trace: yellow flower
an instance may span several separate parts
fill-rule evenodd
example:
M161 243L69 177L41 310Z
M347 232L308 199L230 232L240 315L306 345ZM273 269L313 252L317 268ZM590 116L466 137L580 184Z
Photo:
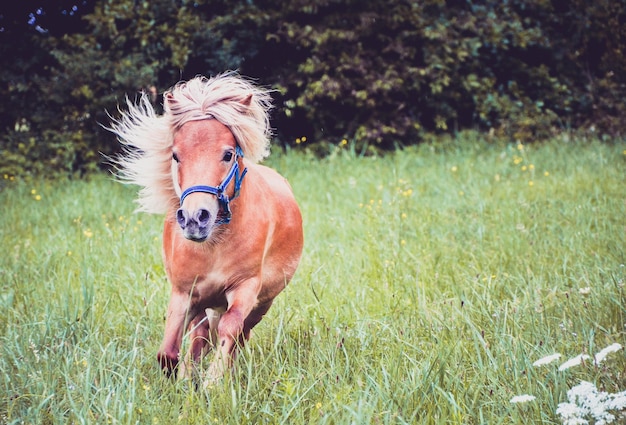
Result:
M406 219L407 218L407 214L406 213L402 213L401 216L402 219Z
M316 408L319 409L322 407L322 403L321 402L317 402L316 404Z
M304 135L301 139L302 143L305 143L307 141L307 137L305 136Z
M520 152L521 151L524 149L524 145L520 142L521 143L518 143L517 148Z
M453 173L457 171L458 170L457 166L453 166L452 165L451 170Z
M529 181L528 184L531 188L534 184L534 182L533 181Z
M348 144L348 141L346 139L342 139L341 143L340 141L340 146L344 146Z
M400 243L402 246L406 245L406 241L405 240L401 240Z
M547 171L545 171L544 174L544 176L547 176L545 177L549 176L550 173Z
M86 237L91 238L93 235L93 231L92 233L91 229L87 229L83 231L83 233Z
M68 251L67 254L68 256L72 256L72 251Z
M300 138L296 138L295 142L297 143L295 144L300 144L301 143L301 139Z
M35 195L37 193L36 189L32 189L31 192L32 195Z
M41 196L39 195L37 195L33 198L37 201L40 201L41 200Z
M534 170L534 165L532 164L530 164L528 168L531 170Z
M526 166L522 166L521 169L522 171L526 171L527 169L527 167Z

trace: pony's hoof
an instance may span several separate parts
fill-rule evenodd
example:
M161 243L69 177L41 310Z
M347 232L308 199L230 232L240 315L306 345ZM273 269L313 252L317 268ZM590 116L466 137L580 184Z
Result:
M216 364L212 363L209 368L206 374L206 378L203 383L203 389L207 390L212 388L219 384L222 380L224 376L223 368Z
M210 377L204 380L202 384L202 388L205 390L211 390L218 386L222 380L224 378L220 376L221 377Z
M164 353L158 353L157 358L158 361L162 370L168 378L177 376L178 366L178 357L170 354Z

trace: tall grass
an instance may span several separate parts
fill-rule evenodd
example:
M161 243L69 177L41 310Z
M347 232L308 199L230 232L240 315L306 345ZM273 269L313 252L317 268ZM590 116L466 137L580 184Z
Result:
M566 359L585 352L592 355L614 341L626 345L625 247L626 145L554 141L539 145L492 145L467 137L462 142L414 147L383 158L358 157L347 147L320 161L302 153L275 154L267 163L288 177L300 202L305 220L306 249L297 275L256 330L232 374L213 387L201 389L162 377L155 356L162 334L169 288L160 258L161 217L132 214L134 190L100 175L84 181L44 182L2 181L0 195L0 423L77 423L147 424L206 423L254 424L559 423L556 406L565 400L567 390L584 379L611 393L626 389L626 359L623 349L598 366L591 362L560 372L558 363L533 368L533 361L556 352ZM532 394L537 399L523 404L509 403L513 395Z

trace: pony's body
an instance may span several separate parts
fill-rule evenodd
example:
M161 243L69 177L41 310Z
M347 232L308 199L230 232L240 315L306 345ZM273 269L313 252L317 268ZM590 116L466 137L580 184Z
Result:
M159 354L162 367L169 369L177 362L185 320L198 321L204 319L205 309L211 309L214 313L212 319L217 315L221 316L218 326L210 329L208 320L195 329L190 336L192 357L196 360L200 359L207 339L218 346L216 362L222 362L233 354L234 344L249 338L250 331L261 319L271 305L274 299L291 279L297 267L302 247L302 225L299 210L286 180L269 168L254 164L247 164L248 172L239 197L233 202L231 223L216 230L212 240L199 244L185 238L179 228L173 211L167 214L163 234L163 254L167 273L172 286L171 300L168 309L165 336ZM218 376L224 371L215 371L213 375ZM252 208L241 208L248 204Z
M238 344L243 344L250 336L250 331L262 318L276 297L291 279L298 265L303 245L301 213L287 181L272 169L253 163L266 153L267 136L266 95L237 77L227 76L209 80L197 79L176 87L165 95L165 116L157 117L146 103L132 109L113 129L125 144L140 148L139 152L132 152L118 161L124 177L143 186L140 198L142 209L152 212L164 212L163 255L166 271L172 287L163 340L158 356L161 367L171 374L179 367L184 333L189 332L191 361L197 362L211 348L215 348L215 358L209 369L209 380L219 378L230 365ZM235 111L230 117L243 119L241 127L217 118L225 104ZM222 194L220 182L224 183L229 171L235 172L237 184L226 184ZM148 166L154 176L152 186L141 179ZM169 129L163 135L153 134L154 129ZM157 173L167 169L168 179ZM256 129L245 126L254 122L260 127ZM224 82L231 90L221 90Z

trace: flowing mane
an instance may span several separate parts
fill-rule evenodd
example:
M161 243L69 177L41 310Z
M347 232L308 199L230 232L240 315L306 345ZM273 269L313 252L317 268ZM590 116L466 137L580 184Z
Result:
M269 139L271 135L268 113L271 106L271 97L267 91L232 73L227 73L210 78L198 77L186 82L180 82L164 94L164 115L157 115L147 94L143 93L137 105L127 100L128 111L122 113L120 120L114 120L110 130L117 135L124 148L122 154L113 160L117 168L117 176L124 182L141 186L137 201L139 211L161 214L178 207L179 199L173 184L171 174L171 161L174 133L187 122L196 120L215 119L230 129L248 161L258 162L269 154Z

